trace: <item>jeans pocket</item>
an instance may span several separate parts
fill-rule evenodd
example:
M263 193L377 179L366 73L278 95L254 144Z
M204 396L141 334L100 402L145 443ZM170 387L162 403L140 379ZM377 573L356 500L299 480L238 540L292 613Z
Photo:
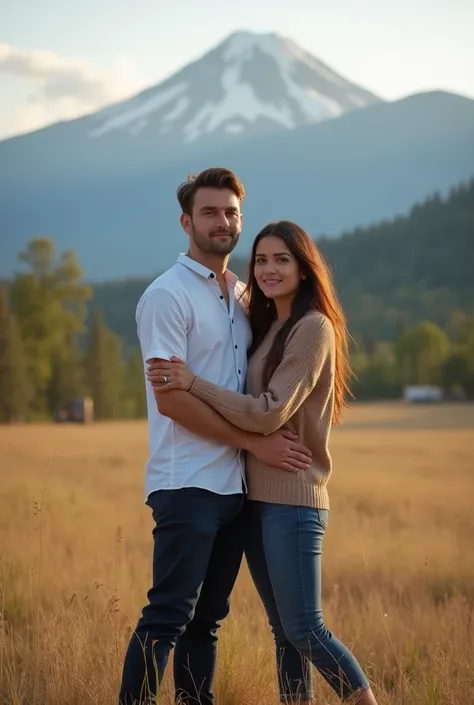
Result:
M172 507L175 490L158 490L150 494L146 503L151 508L153 519L156 523L160 516Z
M317 519L321 526L326 530L328 526L329 513L327 509L319 509L319 508L315 511L317 511Z

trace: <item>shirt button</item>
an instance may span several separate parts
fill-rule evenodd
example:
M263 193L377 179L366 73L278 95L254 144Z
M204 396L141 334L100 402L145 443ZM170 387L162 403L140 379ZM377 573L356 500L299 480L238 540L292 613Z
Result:
M238 374L240 375L241 374L241 370L238 370Z
M238 347L239 346L235 345L235 349L238 349Z
M220 297L221 301L224 297L222 294Z
M209 276L211 277L209 278L214 278L215 276L214 272L213 274L212 272Z

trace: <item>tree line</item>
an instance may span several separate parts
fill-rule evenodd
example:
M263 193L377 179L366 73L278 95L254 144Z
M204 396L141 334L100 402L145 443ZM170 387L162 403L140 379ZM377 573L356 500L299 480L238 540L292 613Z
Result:
M0 288L0 422L53 418L70 400L86 396L92 398L95 420L146 417L144 369L138 342L126 345L106 324L99 308L90 308L94 290L83 282L81 268L73 251L58 255L50 237L34 238L19 256L24 268L8 285ZM395 340L379 341L372 335L355 335L351 347L351 362L355 375L352 386L356 400L401 398L405 384L439 385L449 393L474 398L474 318L456 309L451 315L449 332L427 319L411 326L398 318Z
M92 296L92 289L82 281L82 271L74 253L69 251L57 257L54 243L49 237L34 238L19 256L26 270L15 275L12 282L0 289L0 421L51 419L71 400L87 396L93 399L94 416L97 420L144 416L146 412L144 392L143 366L138 348L125 355L120 338L106 326L100 309L94 311L87 326L88 303Z
M411 385L434 386L441 387L447 398L474 399L474 319L459 313L451 337L436 324L430 321L424 321L409 327L401 326L394 342L378 342L371 338L367 338L360 343L352 346L351 363L355 376L352 387L357 400L394 399L402 397L404 387Z

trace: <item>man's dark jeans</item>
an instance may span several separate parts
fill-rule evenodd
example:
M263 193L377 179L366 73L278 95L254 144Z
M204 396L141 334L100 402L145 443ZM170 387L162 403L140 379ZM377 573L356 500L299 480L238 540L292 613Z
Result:
M129 645L125 659L119 705L129 705L148 702L151 697L157 694L171 650L174 646L174 674L176 697L181 703L208 705L214 702L212 690L216 659L217 631L220 622L229 614L230 597L242 560L244 541L244 494L220 495L196 487L175 490L161 490L153 493L148 500L154 517L153 586L148 593L148 600Z

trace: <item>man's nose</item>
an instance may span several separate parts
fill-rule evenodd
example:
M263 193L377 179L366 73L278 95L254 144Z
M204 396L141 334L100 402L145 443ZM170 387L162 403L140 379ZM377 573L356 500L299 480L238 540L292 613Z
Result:
M227 229L229 226L229 221L226 214L222 212L218 214L217 222L218 226L222 227Z

